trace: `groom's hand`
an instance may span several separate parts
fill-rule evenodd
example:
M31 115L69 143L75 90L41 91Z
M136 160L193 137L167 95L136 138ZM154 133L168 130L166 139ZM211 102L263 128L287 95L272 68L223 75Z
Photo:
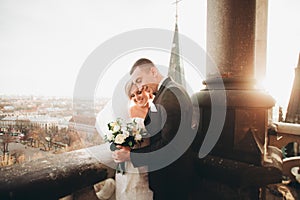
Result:
M122 146L118 146L116 147L120 149L119 150L115 150L112 154L112 156L115 162L118 163L124 162L126 161L130 161L130 148L127 148Z

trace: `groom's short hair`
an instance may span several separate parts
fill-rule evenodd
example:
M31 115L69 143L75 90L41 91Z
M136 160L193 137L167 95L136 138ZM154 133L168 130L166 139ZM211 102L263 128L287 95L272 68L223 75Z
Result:
M155 67L155 66L152 61L146 58L142 58L138 60L137 60L132 67L130 71L130 75L132 75L132 74L138 66L139 67L146 69L148 68L150 70L151 67Z

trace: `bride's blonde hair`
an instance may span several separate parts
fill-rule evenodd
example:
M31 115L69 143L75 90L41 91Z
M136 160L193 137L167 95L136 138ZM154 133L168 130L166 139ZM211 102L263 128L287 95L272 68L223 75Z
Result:
M129 99L131 98L131 93L130 93L132 88L134 85L132 81L130 80L126 82L128 83L125 84L125 91L126 95L130 98Z

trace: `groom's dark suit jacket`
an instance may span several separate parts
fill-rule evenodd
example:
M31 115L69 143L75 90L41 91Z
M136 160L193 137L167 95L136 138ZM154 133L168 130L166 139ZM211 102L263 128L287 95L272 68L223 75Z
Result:
M148 166L149 171L148 175L149 179L149 186L154 192L155 199L160 199L169 198L173 196L179 199L180 195L186 192L186 188L191 180L194 170L192 155L189 147L192 139L191 133L192 109L192 104L189 96L183 87L171 80L171 78L167 78L162 84L154 98L153 102L156 108L154 111L149 110L144 122L148 133L150 134L150 145L139 149L133 149L131 153L131 161L135 167L144 166Z

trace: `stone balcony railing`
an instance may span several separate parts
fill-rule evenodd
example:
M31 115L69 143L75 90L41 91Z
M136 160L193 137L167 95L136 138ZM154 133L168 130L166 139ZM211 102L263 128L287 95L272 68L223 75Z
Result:
M102 163L107 163L112 160L105 145L100 145L89 148L66 153L59 154L22 164L6 167L0 169L0 199L8 200L29 199L33 200L38 199L42 199L57 200L68 195L73 194L71 199L88 199L81 194L80 198L77 195L88 190L93 192L93 185L107 178L114 176L115 171ZM191 195L195 199L203 197L204 193L209 193L209 185L213 183L217 182L220 187L219 194L223 194L226 197L233 197L237 199L252 197L258 197L258 188L262 188L271 183L278 183L281 179L280 171L278 167L270 166L261 167L232 160L222 158L210 155L202 159L196 159L195 164L198 171L195 175L199 181L195 183L195 191ZM203 191L203 187L208 187ZM97 199L95 195L93 199Z
M115 171L106 165L102 164L111 162L111 156L107 151L107 146L102 145L55 155L26 163L0 168L0 199L8 200L21 199L47 199L56 200L71 194L77 194L87 188L93 190L92 186L98 182L110 177L114 176ZM269 134L268 141L269 139L268 155L274 158L269 166L267 162L262 166L258 166L251 164L209 155L202 159L196 159L195 164L198 171L197 176L199 181L195 183L196 187L207 193L211 188L210 185L219 185L218 193L223 195L223 197L228 196L238 199L252 197L255 199L260 195L258 188L265 188L267 185L281 182L281 173L286 174L294 166L300 163L297 159L284 159L282 164L282 158L274 155L280 155L279 149L288 141L295 141L293 137L299 138L298 131L291 133L288 131L280 129L275 129L275 133ZM292 138L281 144L279 138L289 137ZM197 191L191 196L202 197L203 193ZM294 130L296 126L292 125ZM76 200L81 198L72 198ZM275 146L279 148L271 148ZM287 126L290 124L283 124Z
M101 145L65 153L54 155L26 163L0 168L0 200L13 199L47 199L51 200L56 199L75 193L75 192L84 188L94 186L92 185L114 175L114 170L101 163L107 163L111 158L105 149L105 145Z
M81 193L86 188L93 190L92 185L109 177L113 177L115 171L101 163L108 163L111 159L109 154L105 145L101 145L94 147L56 155L26 163L2 168L0 170L0 199L8 199L12 200L19 199L47 199L52 200L61 198L71 194ZM257 194L248 194L254 192L246 188L263 187L270 183L276 183L280 181L280 176L273 176L278 173L278 167L256 167L252 165L213 156L208 156L203 159L196 160L195 164L199 173L194 176L199 176L198 186L200 189L204 186L210 187L211 181L218 181L224 186L220 192L225 194L234 193L238 199L243 195L252 195L257 196ZM204 194L195 192L194 196L196 199ZM235 193L242 189L244 192Z

